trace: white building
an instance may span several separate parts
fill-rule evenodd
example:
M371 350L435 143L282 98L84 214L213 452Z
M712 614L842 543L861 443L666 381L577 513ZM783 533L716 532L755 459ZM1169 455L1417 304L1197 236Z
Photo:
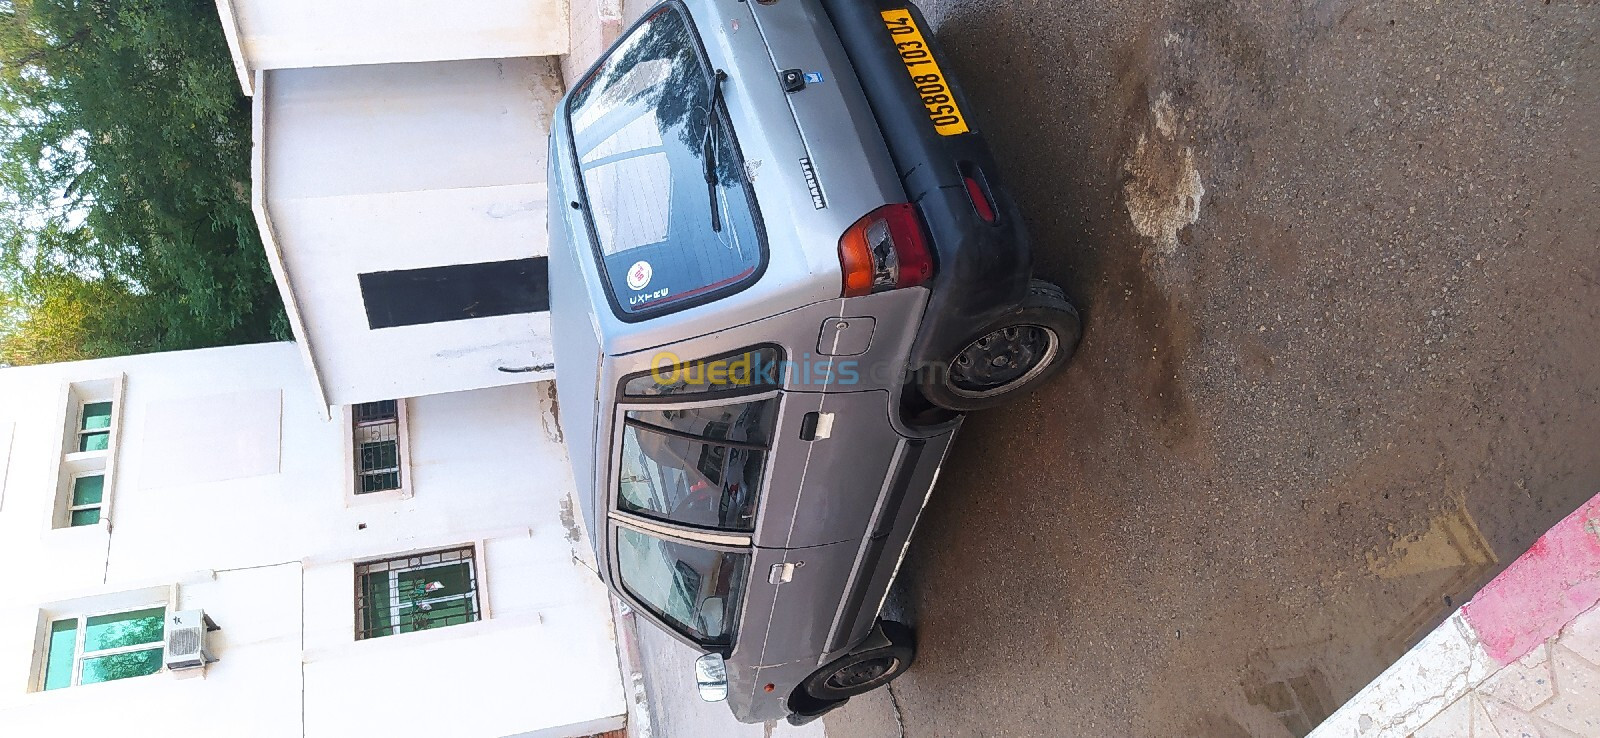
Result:
M296 346L278 343L0 370L0 549L12 563L0 593L0 735L362 736L583 736L621 728L625 709L607 595L585 563L588 547L570 511L568 466L537 384L498 387L347 408L328 419L323 401L307 386ZM162 669L164 615L200 609L220 628L205 637L215 661L199 669Z
M553 375L546 269L546 151L552 111L563 90L558 57L571 51L572 33L564 0L483 0L458 6L396 0L215 0L243 91L253 97L255 146L252 170L254 209L296 340L325 404L341 405L550 379Z

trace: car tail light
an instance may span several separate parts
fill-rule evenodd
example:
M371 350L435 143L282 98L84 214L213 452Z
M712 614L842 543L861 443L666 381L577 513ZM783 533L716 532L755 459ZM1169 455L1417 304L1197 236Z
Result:
M910 204L891 204L876 209L853 224L840 239L839 249L843 278L843 297L861 296L884 290L915 286L926 283L933 275L932 257L914 206Z

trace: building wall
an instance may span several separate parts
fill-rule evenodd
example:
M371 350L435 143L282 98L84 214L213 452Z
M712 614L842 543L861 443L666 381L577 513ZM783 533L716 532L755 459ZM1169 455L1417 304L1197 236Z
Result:
M256 101L259 169L256 181L270 251L281 257L287 299L293 302L327 400L335 405L548 379L551 372L511 373L501 370L550 364L548 313L538 312L379 329L370 329L358 274L540 257L547 254L545 168L550 116L563 88L553 60L520 58L273 71L262 75Z
M266 344L0 371L0 547L12 562L0 602L0 734L48 734L70 724L72 734L130 734L131 726L158 726L164 735L504 735L617 718L625 709L606 595L584 562L588 546L570 520L571 477L560 445L551 439L535 384L415 398L407 402L408 493L355 497L350 491L349 430L342 416L325 419L292 344ZM33 693L45 610L117 597L156 598L175 609L203 608L222 628L212 638L218 660L200 673L175 672ZM464 543L478 546L481 622L358 641L354 633L355 565L360 561ZM51 526L72 382L121 378L122 392L114 436L109 525L56 529Z
M257 70L428 61L561 55L568 51L567 6L563 0L476 0L470 4L448 5L410 0L341 0L335 3L316 0L218 0L218 8L243 77L247 79Z

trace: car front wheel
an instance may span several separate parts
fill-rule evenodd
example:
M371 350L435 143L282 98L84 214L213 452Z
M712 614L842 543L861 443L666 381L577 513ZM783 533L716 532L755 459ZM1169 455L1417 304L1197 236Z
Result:
M842 700L865 693L886 684L909 669L915 657L914 634L908 626L890 621L881 621L880 625L890 644L851 654L836 660L809 676L802 684L804 691L814 699L828 702Z

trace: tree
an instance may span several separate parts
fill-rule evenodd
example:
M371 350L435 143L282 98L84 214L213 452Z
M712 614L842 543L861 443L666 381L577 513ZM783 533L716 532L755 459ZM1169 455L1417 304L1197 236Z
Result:
M11 336L4 339L5 361L20 362L261 341L287 335L286 324L249 205L250 110L237 82L212 0L0 0L0 249L0 282L8 296Z

